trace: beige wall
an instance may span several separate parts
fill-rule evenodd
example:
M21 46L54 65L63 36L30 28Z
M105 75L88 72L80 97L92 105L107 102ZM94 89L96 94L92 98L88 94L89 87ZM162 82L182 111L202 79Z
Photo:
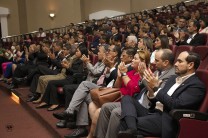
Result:
M71 22L76 22L74 23L80 22L81 18L80 5L80 0L26 0L27 13L28 31L31 31L38 30L39 27L44 27L42 28L47 29L67 25ZM54 19L53 20L49 17L49 13L53 11L56 15Z
M83 13L82 17L82 21L89 18L89 14L100 11L105 10L112 10L119 11L127 13L131 12L130 11L131 5L130 0L81 0L82 2L82 7L84 11L81 13Z
M113 10L128 13L138 11L145 9L151 9L161 5L174 4L180 1L185 1L183 0L126 0L0 0L0 7L5 7L10 10L10 14L8 18L8 25L9 35L13 35L38 30L39 27L43 27L44 29L48 29L67 25L71 22L77 23L89 18L89 14L100 11L105 10ZM49 12L54 12L56 15L53 21L49 16Z
M18 0L18 7L22 7L20 8L18 8L18 12L20 16L19 17L19 25L20 33L27 33L28 32L27 19L26 4L26 0Z
M18 7L17 0L0 0L0 7L4 7L9 9L10 13L10 15L8 17L8 35L18 34L20 33L19 22L19 18Z

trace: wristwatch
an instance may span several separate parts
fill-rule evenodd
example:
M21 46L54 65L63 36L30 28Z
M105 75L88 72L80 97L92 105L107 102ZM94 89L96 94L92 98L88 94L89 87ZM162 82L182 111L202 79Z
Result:
M122 77L128 75L126 73L122 73L121 76Z
M159 88L158 87L154 87L153 90L155 93Z

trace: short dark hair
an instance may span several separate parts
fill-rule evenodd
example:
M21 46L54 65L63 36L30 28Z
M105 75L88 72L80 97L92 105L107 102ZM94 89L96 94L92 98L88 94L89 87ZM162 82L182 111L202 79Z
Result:
M191 20L190 22L193 22L193 26L197 27L197 32L198 32L200 28L200 24L199 21L195 20Z
M56 42L56 46L61 46L59 47L63 48L63 43L60 41L56 41L55 44Z
M121 50L120 46L116 45L114 45L113 51L116 52L117 52L117 62L120 62Z
M78 48L83 56L83 54L87 56L88 56L88 50L85 46L81 45L79 45Z
M124 52L122 51L126 51L126 54L129 56L135 57L134 56L136 53L137 52L135 48L125 48L121 51Z
M163 61L166 60L168 60L171 65L175 64L174 63L175 58L173 52L169 49L161 49L163 53L162 52L161 58Z
M200 58L199 54L192 52L188 51L190 52L187 51L189 55L187 56L186 60L188 63L193 62L194 62L194 69L197 70L200 64Z

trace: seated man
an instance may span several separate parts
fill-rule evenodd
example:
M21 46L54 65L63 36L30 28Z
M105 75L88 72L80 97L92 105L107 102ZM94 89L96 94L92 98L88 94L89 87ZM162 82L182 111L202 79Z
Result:
M191 20L193 21L190 21L188 27L189 37L188 39L184 37L186 36L185 33L186 32L179 32L181 33L175 32L174 35L176 38L176 45L180 46L181 45L185 45L196 46L205 45L206 43L206 39L204 35L198 33L200 28L200 25L198 21Z
M189 52L185 51L179 55L175 64L175 72L177 75L170 77L163 88L158 88L158 84L153 82L155 82L156 78L152 72L146 69L144 73L144 78L147 82L149 87L148 86L148 91L147 95L151 102L154 107L147 109L142 106L134 99L130 97L126 96L122 98L121 103L121 107L122 111L121 115L120 130L121 130L118 135L119 138L123 138L132 137L135 135L150 136L158 136L166 138L175 138L177 133L177 124L169 114L170 111L174 109L190 109L197 110L203 100L205 93L205 87L204 85L195 74L195 72L200 64L200 60L199 55Z

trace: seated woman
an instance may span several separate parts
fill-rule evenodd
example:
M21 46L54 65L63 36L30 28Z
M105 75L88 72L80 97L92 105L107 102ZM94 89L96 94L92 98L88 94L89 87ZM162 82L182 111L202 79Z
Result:
M152 52L150 60L150 63L154 63L155 59L155 52L157 50L161 49L165 49L168 48L169 50L169 40L167 36L165 35L159 35L156 39L155 41L154 48L156 50Z
M151 38L147 37L143 37L139 39L138 44L138 49L141 50L149 50L151 53L153 50L153 42Z
M66 73L67 75L66 79L59 80L55 80L49 81L44 94L42 98L42 102L36 107L39 108L43 108L50 104L51 105L48 109L48 111L52 111L58 108L59 106L58 96L57 91L57 87L62 87L62 86L74 83L81 83L77 80L81 79L73 75L77 73L83 73L84 69L83 62L81 59L82 55L88 55L88 51L86 47L84 46L79 46L77 49L76 54L75 52L76 57L72 63L72 65L71 65L67 62L63 61L62 64L66 69Z
M7 64L5 75L9 77L9 76L11 77L14 72L17 66L17 65L22 64L24 64L25 60L25 56L27 52L27 50L26 46L22 46L19 45L15 46L16 51L14 55L13 54L13 58L12 62L13 63ZM12 82L8 88L10 89L15 87L13 86L15 85L14 82ZM9 82L13 81L12 78L11 78L6 81Z
M149 51L145 50L147 51L138 51L137 55L136 53L131 63L131 68L132 66L133 70L127 72L127 68L123 62L118 66L118 72L116 81L114 85L114 87L120 88L122 95L128 95L132 96L136 93L140 92L140 88L138 85L139 80L141 80L141 77L139 71L139 66L142 62L146 64L147 67L149 64L150 59L150 55ZM95 103L91 102L89 106L89 111L92 121L92 123L89 135L88 134L88 138L92 138L96 125L98 117L99 117L100 109Z

